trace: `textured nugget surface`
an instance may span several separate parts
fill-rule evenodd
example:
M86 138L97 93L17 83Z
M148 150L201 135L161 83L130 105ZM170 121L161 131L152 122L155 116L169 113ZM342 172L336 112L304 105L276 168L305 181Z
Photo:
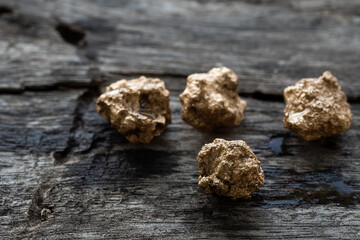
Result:
M284 98L286 103L286 107L284 111L284 123L285 127L291 130L303 139L308 141L318 139L322 137L326 137L346 131L350 127L352 119L352 114L345 94L341 89L336 78L328 71L318 78L314 78L302 79L293 86L287 87L284 91Z
M169 91L167 90L163 81L156 78L147 78L143 76L133 80L120 80L110 85L106 88L106 92L101 95L98 99L96 108L98 113L106 119L110 121L110 123L132 143L149 143L155 136L159 136L164 130L167 124L171 123L171 112L169 106Z
M240 125L240 124L244 117L244 113L246 106L246 102L239 97L237 92L238 78L236 74L231 69L224 67L219 68L213 68L207 73L198 73L188 76L186 88L182 94L180 94L180 98L182 105L182 119L200 131L208 131L218 127L232 127Z
M247 144L242 140L228 141L217 138L211 143L204 145L198 155L197 158L199 169L199 185L206 194L214 194L226 196L232 199L244 198L247 199L264 184L264 173L260 165L260 162Z

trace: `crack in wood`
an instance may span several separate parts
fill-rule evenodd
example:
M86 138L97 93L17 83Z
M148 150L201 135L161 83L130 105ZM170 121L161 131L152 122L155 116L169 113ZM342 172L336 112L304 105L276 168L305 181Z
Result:
M266 101L283 102L284 102L284 100L283 95L274 94L264 93L259 91L256 91L252 92L238 92L238 94L242 97L246 97L261 100Z
M46 218L45 220L44 215L42 212L45 211L49 213L48 211L43 209L47 209L50 211L50 215L52 213L52 209L50 206L46 206L45 201L49 193L53 187L49 184L48 183L46 184L42 183L36 191L34 195L28 211L28 223L29 227L35 227L41 223L43 221L48 219Z
M90 89L95 88L101 85L101 82L82 83L80 82L68 82L64 83L58 83L51 85L31 86L27 86L23 88L19 89L8 89L0 88L0 95L9 94L15 94L13 95L22 94L25 92L39 92L54 91L74 89L81 89L88 88ZM283 95L279 94L265 93L255 90L257 91L251 92L243 92L239 91L238 93L240 97L244 97L251 98L259 100L277 102L284 102ZM142 75L161 78L162 77L176 77L176 75L171 75L167 74L163 75L162 74L142 73L132 73L128 74L120 73L124 76L135 77ZM356 96L348 97L348 103L360 103L360 97Z
M0 5L0 16L3 15L8 14L12 14L14 12L13 8L10 7L5 5Z
M125 72L119 71L108 71L107 74L117 75L129 77L138 77L142 75L146 76L147 77L166 78L167 77L175 78L179 78L186 79L190 73L180 73L162 72L137 72L131 72L123 71Z
M96 87L90 88L83 94L78 98L78 104L74 112L73 125L70 131L70 136L67 141L67 145L65 149L61 151L57 151L53 153L53 156L55 161L55 165L63 164L68 160L69 156L74 153L74 149L80 145L78 137L81 134L84 123L83 116L86 112L89 106L93 101L93 99L97 97L100 93L99 85Z
M55 29L60 35L64 41L73 45L78 46L82 46L86 44L86 31L78 26L75 25L62 22L60 22L60 23L56 25Z

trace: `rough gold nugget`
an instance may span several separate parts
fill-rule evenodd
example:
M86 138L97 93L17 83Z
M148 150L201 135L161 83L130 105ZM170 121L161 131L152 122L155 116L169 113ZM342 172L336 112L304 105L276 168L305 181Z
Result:
M286 107L284 111L284 123L285 127L293 131L302 138L308 141L318 139L322 137L326 137L346 131L350 126L352 119L352 114L345 93L341 89L336 78L328 71L318 78L314 78L302 79L293 86L287 87L284 91L284 96L286 104Z
M227 196L234 200L240 198L250 198L252 194L264 184L264 173L256 156L245 142L240 140L232 141L225 141L227 140L217 138L211 143L204 145L198 155L197 159L199 167L199 185L206 194L214 193L220 195Z
M165 87L164 82L156 78L147 78L143 76L133 80L121 80L114 83L107 87L105 93L98 98L96 108L99 114L111 122L112 125L132 143L148 143L156 136L160 135L164 130L167 124L171 123L171 114L169 106L169 92Z
M238 78L236 74L231 69L224 67L219 68L213 68L207 73L198 73L188 76L186 88L182 94L180 94L180 98L182 105L182 119L197 129L205 131L211 130L217 127L232 127L240 125L240 124L244 117L244 111L246 107L246 102L239 97L237 92Z

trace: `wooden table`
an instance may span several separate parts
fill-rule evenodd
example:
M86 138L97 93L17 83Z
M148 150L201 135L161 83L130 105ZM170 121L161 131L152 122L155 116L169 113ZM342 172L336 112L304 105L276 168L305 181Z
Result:
M197 0L124 0L120 1L84 0L0 0L0 239L71 239L123 239L127 238L170 239L218 239L223 238L292 239L296 238L317 239L360 239L360 149L360 0L333 1L329 0ZM132 145L95 111L95 101L106 85L119 79L132 79L142 75L158 77L165 81L171 95L172 122L164 133L148 145ZM311 142L302 141L283 127L283 89L304 77L317 77L329 69L338 78L349 99L354 116L351 128L338 136ZM184 90L187 74L208 71L211 67L223 65L231 68L240 76L239 93L248 103L244 120L239 127L206 133L198 132L182 121L179 94ZM204 195L196 184L198 179L196 156L202 145L211 141L216 137L245 140L257 155L265 172L266 184L249 200L232 201L225 198Z

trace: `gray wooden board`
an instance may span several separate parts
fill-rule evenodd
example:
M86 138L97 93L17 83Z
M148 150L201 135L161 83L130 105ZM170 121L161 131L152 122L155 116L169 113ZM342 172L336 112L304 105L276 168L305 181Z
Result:
M301 238L312 239L360 239L360 179L359 175L360 167L360 106L359 102L360 2L355 0L341 1L320 0L282 1L265 0L261 1L94 1L34 1L26 0L10 1L0 0L0 239L66 239L81 238L98 239L141 238L184 239L230 238L287 239ZM172 122L163 134L147 145L131 145L95 112L95 101L106 85L120 78L132 79L141 75L160 77L171 92ZM350 98L354 118L350 130L337 136L313 142L304 142L283 127L282 120L284 105L281 94L284 87L303 77L316 77L326 70L331 70L339 77L341 85ZM206 70L217 65L226 65L235 70L240 76L239 93L248 103L244 120L239 127L206 133L198 132L181 120L181 106L178 96L185 86L187 74ZM265 172L266 184L249 200L232 201L225 198L204 195L197 185L197 167L196 156L202 145L217 137L245 140L257 155Z
M216 65L226 65L239 74L241 81L241 90L250 93L256 91L264 93L280 94L284 87L303 77L316 77L326 70L332 70L341 80L344 88L350 98L358 98L360 87L359 82L360 24L359 15L360 3L356 0L339 1L319 0L261 1L257 0L239 1L185 1L173 0L164 2L160 0L138 1L93 1L78 0L75 4L72 0L49 1L19 0L15 1L1 0L0 3L12 7L14 13L10 15L3 14L0 29L1 75L7 74L7 80L1 80L1 89L14 89L45 86L57 83L64 84L69 83L86 84L90 82L88 71L94 67L104 72L131 73L147 73L177 75L182 77L194 72L205 71ZM85 44L77 48L64 44L56 29L58 22L65 22L86 30ZM17 69L20 63L22 69Z

